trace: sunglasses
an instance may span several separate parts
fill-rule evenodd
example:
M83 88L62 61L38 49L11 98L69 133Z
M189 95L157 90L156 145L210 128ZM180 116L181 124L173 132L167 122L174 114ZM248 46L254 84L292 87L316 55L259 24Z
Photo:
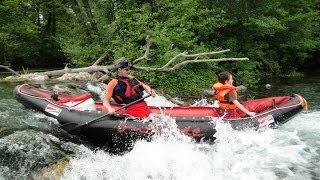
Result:
M129 71L131 69L127 68L124 68L125 71Z

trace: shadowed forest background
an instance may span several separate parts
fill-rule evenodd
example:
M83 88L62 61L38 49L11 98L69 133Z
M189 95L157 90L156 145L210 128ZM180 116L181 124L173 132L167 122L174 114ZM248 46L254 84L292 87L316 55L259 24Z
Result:
M238 84L253 85L259 81L259 77L267 76L302 76L305 71L313 71L320 66L320 0L180 0L176 1L166 0L98 0L94 1L84 0L1 0L0 5L0 64L4 65L16 70L26 71L30 69L62 67L68 62L70 67L81 67L93 64L101 54L107 51L108 55L103 63L111 64L122 56L132 60L142 56L145 50L146 36L150 35L151 43L149 59L139 62L140 66L160 67L173 57L182 52L197 53L228 49L232 51L222 55L211 55L216 58L225 57L248 57L250 61L189 64L185 67L170 73L133 71L139 78L156 88L160 88L170 92L179 92L185 94L194 94L200 88L210 87L216 79L216 74L221 71L227 70L233 73Z

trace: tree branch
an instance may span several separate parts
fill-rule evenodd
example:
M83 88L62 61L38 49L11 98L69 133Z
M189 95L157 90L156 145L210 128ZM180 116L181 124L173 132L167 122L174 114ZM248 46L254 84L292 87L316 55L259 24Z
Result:
M219 54L223 53L228 52L231 50L229 49L225 49L227 50L215 51L211 52L207 52L195 54L190 54L190 55L187 53L182 54L183 57L195 57L209 55Z
M150 35L147 35L146 40L146 49L144 55L141 57L140 57L133 61L133 64L135 64L139 62L144 59L148 59L150 49L151 43L150 39Z
M186 51L177 55L166 63L163 67L164 68L166 68L167 67L179 57L183 56L188 53Z
M173 71L180 68L185 65L188 64L194 63L209 62L213 62L230 61L248 60L250 60L247 58L221 58L217 59L199 59L183 61L183 62L177 64L170 68L167 67L169 66L164 66L159 68L145 67L134 66L134 69L147 71L148 72L154 71L159 72L168 72Z
M109 49L103 53L95 62L92 66L96 66L100 64L102 61L103 60L107 57L105 56L108 56L110 54L108 53L112 51Z
M224 53L230 51L230 49L225 50L218 51L208 52L195 54L191 54L189 55L187 51L186 53L186 51L175 56L175 57L168 61L169 62L162 67L165 68L169 66L171 64L177 59L180 57L186 57L184 58L191 57L197 57L196 59L200 56L211 55L215 54L219 54Z
M0 68L3 68L9 71L18 76L19 76L21 75L7 66L1 65L0 64Z

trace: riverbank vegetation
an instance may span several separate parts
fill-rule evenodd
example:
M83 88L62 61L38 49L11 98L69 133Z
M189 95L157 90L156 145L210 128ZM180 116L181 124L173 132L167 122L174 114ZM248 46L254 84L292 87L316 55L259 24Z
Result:
M306 68L320 66L320 18L319 13L320 1L260 0L253 1L243 0L195 0L180 0L176 1L164 0L121 1L101 0L93 1L83 0L55 1L33 0L2 0L0 4L0 64L18 70L36 68L60 67L68 62L69 67L83 67L92 65L105 51L103 65L110 65L121 57L134 60L141 56L146 50L146 36L150 35L151 43L148 59L139 62L139 66L160 67L167 63L171 58L185 51L191 54L231 49L227 54L207 55L207 58L248 57L250 61L222 62L211 62L191 64L172 72L157 72L133 71L137 76L154 87L163 89L169 92L178 92L186 94L194 94L199 88L210 87L216 79L216 74L220 71L227 70L232 72L239 83L247 85L255 84L261 75L269 74L278 75L292 75L302 72Z

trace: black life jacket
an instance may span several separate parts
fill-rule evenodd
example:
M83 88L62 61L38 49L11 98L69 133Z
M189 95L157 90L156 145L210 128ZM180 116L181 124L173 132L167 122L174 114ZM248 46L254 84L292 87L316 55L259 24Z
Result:
M116 79L118 80L118 82L113 91L112 97L115 101L116 103L123 104L129 104L129 103L141 98L142 98L143 94L143 86L134 78L122 77L118 76Z

